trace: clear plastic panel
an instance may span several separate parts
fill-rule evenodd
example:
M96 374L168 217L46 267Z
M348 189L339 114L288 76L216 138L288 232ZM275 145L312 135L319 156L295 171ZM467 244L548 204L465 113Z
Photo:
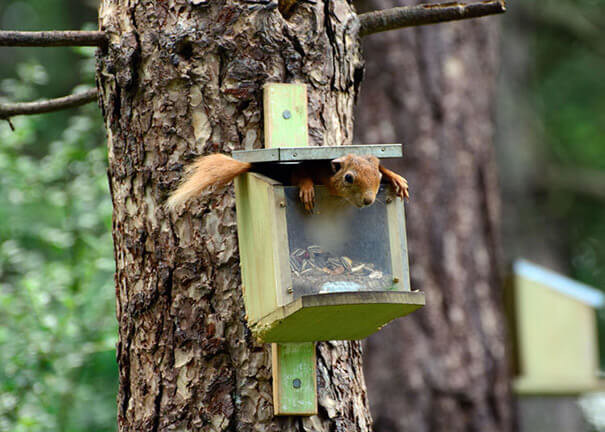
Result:
M303 295L337 292L384 291L396 289L393 279L386 206L387 192L382 186L374 204L368 207L360 209L337 197L330 196L324 187L316 187L315 207L313 215L306 211L300 202L298 196L298 187L284 187L287 205L287 223L289 254L293 295L295 299Z

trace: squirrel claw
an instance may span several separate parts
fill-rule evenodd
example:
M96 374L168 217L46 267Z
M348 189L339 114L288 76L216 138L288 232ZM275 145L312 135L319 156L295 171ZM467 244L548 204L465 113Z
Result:
M299 197L304 206L305 210L311 213L314 207L314 190L312 185L310 186L300 186Z
M410 193L408 188L408 184L407 180L402 177L398 175L398 176L391 178L391 182L393 185L393 189L395 189L395 193L399 198L404 199L410 199Z
M408 183L406 179L398 175L394 175L391 179L392 184L396 194L398 196L402 199L409 199L410 195L409 194Z

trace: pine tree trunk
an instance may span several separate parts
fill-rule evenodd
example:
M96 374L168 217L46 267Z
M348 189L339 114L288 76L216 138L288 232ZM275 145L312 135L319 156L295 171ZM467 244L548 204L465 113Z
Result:
M308 84L310 137L313 145L349 145L352 140L352 110L361 64L353 10L345 0L306 2L297 5L290 20L283 19L274 2L186 0L161 1L103 0L100 11L100 29L108 32L110 44L98 57L98 81L108 133L109 177L114 208L113 231L116 265L116 289L119 338L117 352L120 374L118 417L120 431L190 430L202 431L363 431L371 428L361 364L361 352L359 343L318 343L319 417L273 418L269 346L256 343L247 328L241 292L233 191L231 186L199 199L177 215L169 215L161 205L183 174L183 167L199 154L262 147L262 85L267 82L302 82Z
M406 206L412 288L426 292L427 307L390 325L369 339L365 351L365 371L376 431L448 431L509 431L512 427L512 411L501 299L501 282L499 268L499 202L492 140L494 93L498 54L498 27L496 18L414 28L366 37L363 49L367 64L366 76L360 94L356 125L356 142L404 142L404 158L394 166L410 181L411 200ZM359 8L380 9L396 6L394 0L366 0Z

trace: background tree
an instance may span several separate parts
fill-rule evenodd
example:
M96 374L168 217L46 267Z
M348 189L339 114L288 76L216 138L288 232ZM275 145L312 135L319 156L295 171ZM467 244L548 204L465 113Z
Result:
M398 320L368 339L363 360L376 431L506 431L512 429L511 399L504 322L501 305L501 263L499 259L499 196L492 135L498 55L499 27L497 20L485 19L385 33L366 38L363 49L367 62L367 71L357 107L356 140L363 142L404 142L404 158L395 165L410 181L412 198L406 207L412 288L426 292L428 306L403 320ZM394 2L389 0L367 0L359 3L359 10L393 7Z

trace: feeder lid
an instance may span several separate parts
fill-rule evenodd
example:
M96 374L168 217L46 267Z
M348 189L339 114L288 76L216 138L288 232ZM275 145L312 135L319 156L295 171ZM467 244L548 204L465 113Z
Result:
M253 163L260 162L289 162L307 160L330 160L347 154L366 155L371 155L380 158L394 158L402 156L402 144L377 144L373 145L330 146L321 147L317 146L306 147L278 148L271 148L251 150L235 151L232 153L232 157L237 160Z

